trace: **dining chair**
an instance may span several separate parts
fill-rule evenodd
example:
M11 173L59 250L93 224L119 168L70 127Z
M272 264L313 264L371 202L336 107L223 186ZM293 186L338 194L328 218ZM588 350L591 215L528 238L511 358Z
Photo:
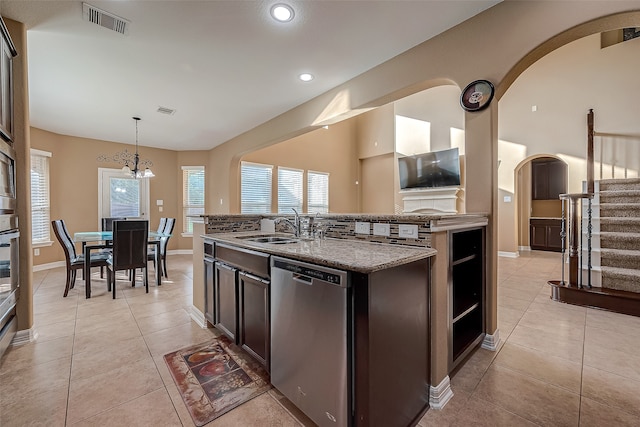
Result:
M126 220L128 218L122 217L102 217L101 220L101 231L113 231L113 222L116 221ZM100 277L103 278L104 276L104 269L102 266L100 269ZM111 252L111 248L106 248L101 251L110 254ZM110 245L112 241L105 241L105 245Z
M73 288L75 284L77 270L82 270L84 267L84 254L77 255L74 243L63 220L52 220L52 227L55 234L65 253L66 269L67 275L63 297L67 297L69 290ZM102 267L107 265L107 259L110 254L99 252L91 254L90 263L90 267Z
M116 271L127 270L134 271L138 268L142 269L145 288L148 294L148 279L147 264L148 220L131 220L129 221L113 221L112 255L107 259L107 279L111 286L114 300L116 297ZM131 277L132 287L135 287L136 276L132 273Z
M160 266L156 266L155 261L155 246L149 249L148 260L154 262L154 268L161 268L161 272L164 277L168 278L167 270L166 257L166 253L169 239L172 236L160 237L160 262L164 265ZM171 234L173 231L175 223L175 218L161 218L160 226L158 228L159 233L167 234ZM164 227L162 221L164 219Z

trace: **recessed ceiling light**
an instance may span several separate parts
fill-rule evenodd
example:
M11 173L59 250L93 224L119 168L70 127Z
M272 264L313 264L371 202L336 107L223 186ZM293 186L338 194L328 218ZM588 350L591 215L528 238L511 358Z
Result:
M303 73L299 75L299 78L301 81L308 82L314 79L314 76L311 74L307 73Z
M286 4L279 3L272 6L270 10L271 16L276 20L280 22L288 22L292 20L294 16L294 11L292 7Z

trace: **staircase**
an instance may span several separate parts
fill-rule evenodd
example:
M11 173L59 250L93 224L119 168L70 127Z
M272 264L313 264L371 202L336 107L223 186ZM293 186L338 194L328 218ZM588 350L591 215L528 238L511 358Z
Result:
M610 289L631 292L640 293L640 178L605 180L599 181L600 252L601 285L603 289Z

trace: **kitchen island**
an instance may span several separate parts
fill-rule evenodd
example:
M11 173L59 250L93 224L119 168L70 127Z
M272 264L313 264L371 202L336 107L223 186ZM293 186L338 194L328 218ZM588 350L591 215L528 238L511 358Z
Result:
M272 382L295 404L320 425L365 426L405 426L415 424L429 407L429 294L430 258L437 253L434 249L336 239L294 240L284 244L255 242L265 234L251 231L204 235L205 253L212 253L215 264L206 289L214 290L207 295L206 307L212 307L212 323L263 362L272 375ZM342 302L322 291L315 300L304 301L300 295L311 287L303 284L301 288L283 288L279 281L288 273L274 274L281 265L295 265L294 274L297 280L306 273L313 278L330 274L329 281L337 281L340 274L345 280ZM278 354L281 347L291 348L298 341L304 342L312 335L314 339L303 345L298 359L290 362L301 367L295 370L281 363L268 352ZM264 297L272 311L267 315L253 297L256 280L263 283ZM271 284L259 265L264 263L264 254L271 257ZM327 310L315 327L304 313ZM295 317L296 307L303 318L299 321L278 317L286 307L287 316ZM251 343L268 341L272 344L265 354L260 347L252 348ZM288 375L300 377L300 381L290 386L294 391L287 393ZM264 338L256 339L256 330L264 330ZM273 237L285 240L284 234L268 234ZM253 282L246 282L246 276L254 277ZM256 323L255 318L263 318L263 324ZM249 328L242 319L251 319ZM231 295L237 295L237 301L231 301ZM284 295L282 289L295 295ZM297 323L306 325L302 328L296 328ZM309 304L303 310L301 304ZM323 407L323 395L327 401ZM287 307L285 300L292 301ZM334 301L327 306L326 300Z
M271 245L259 245L236 238L243 232L247 236L261 234L262 222L275 219L277 215L242 215L238 214L202 215L202 222L194 224L194 235L200 235L200 239L194 239L194 288L192 314L193 319L204 327L213 324L204 314L206 310L203 260L204 256L203 236L212 239L217 236L221 245L229 245L233 240L225 242L221 239L233 239L243 249L262 253L267 256L282 256L292 259L316 262L323 266L330 266L366 276L368 271L381 274L397 260L375 260L378 250L393 247L399 250L417 250L434 249L438 252L428 257L428 272L421 271L422 278L429 280L427 303L427 321L422 335L427 337L427 353L423 358L427 366L428 379L424 387L429 389L428 403L431 409L441 409L453 396L449 379L450 372L465 361L467 355L479 346L494 351L499 343L499 333L496 327L495 263L486 242L488 219L486 213L450 215L419 214L405 215L325 214L318 218L325 227L326 235L332 238L320 243L310 243L276 249ZM355 232L358 221L371 224L369 234ZM328 247L327 241L344 240ZM375 232L386 228L386 236ZM403 324L410 323L412 319L405 319ZM276 232L287 231L279 227ZM412 235L405 235L408 228ZM390 293L389 298L399 294ZM377 425L374 420L368 425ZM341 245L345 251L337 250Z

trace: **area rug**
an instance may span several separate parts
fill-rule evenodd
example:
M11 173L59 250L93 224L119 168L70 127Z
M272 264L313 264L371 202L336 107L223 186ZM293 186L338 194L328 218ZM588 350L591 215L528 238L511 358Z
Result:
M269 380L269 376L265 369L233 343L224 335L213 340L176 351L165 355L164 359L183 399L196 425L201 426L209 422L266 391L272 387Z

